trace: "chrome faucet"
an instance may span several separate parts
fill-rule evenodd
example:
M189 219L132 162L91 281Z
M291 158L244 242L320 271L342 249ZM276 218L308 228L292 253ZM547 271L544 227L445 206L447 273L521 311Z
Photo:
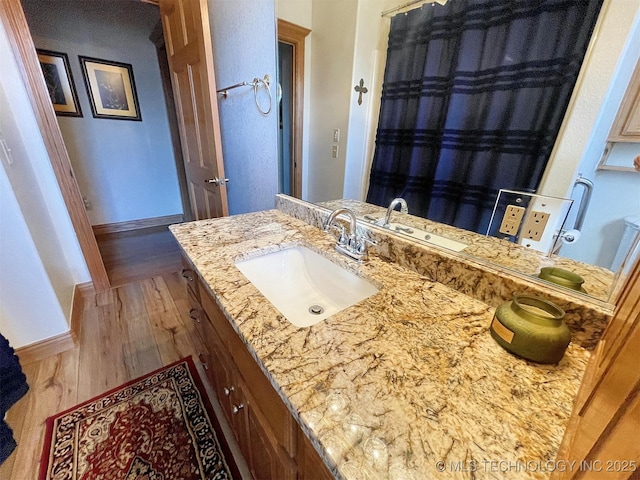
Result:
M324 231L328 231L333 227L340 231L335 248L339 252L355 260L362 262L368 260L368 255L366 243L375 244L375 242L363 236L358 238L356 227L356 218L355 214L352 210L345 208L341 208L332 212L324 225ZM340 224L335 224L336 218L345 213L349 218L349 231L346 236L344 227Z
M390 218L393 211L397 205L400 205L400 213L408 213L408 209L406 201L402 198L398 197L393 199L390 203L387 209L386 214L382 222L381 226L385 228L390 228Z

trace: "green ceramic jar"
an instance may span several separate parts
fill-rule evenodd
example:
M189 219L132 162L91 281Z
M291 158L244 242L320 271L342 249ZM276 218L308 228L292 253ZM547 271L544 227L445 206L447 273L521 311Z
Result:
M584 279L579 275L567 270L555 267L543 267L538 276L539 278L564 287L579 291L584 291L583 287Z
M551 302L537 297L527 296L515 296L512 301L501 305L497 308L490 327L491 336L504 348L510 352L529 360L539 363L549 364L560 362L571 340L571 334L563 319L565 314L563 310Z

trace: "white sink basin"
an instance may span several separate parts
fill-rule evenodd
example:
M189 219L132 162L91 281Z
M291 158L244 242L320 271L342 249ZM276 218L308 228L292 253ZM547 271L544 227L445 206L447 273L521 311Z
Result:
M379 291L372 284L337 265L315 252L305 247L298 246L236 262L236 266L285 317L292 324L299 327L311 326L342 310L367 298Z
M390 223L389 229L402 235L429 243L458 252L464 250L468 245L468 244L454 240L429 232L398 223Z

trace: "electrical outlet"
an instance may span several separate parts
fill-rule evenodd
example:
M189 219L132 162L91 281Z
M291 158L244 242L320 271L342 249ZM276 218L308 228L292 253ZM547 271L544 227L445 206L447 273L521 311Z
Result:
M337 128L333 130L333 141L334 143L338 143L340 140L340 130L341 129Z
M85 196L82 197L82 198L84 206L86 210L92 210L92 204L90 200Z
M521 237L533 240L534 241L540 241L550 216L550 214L548 213L536 211L532 211L525 221L524 225L523 225Z
M512 205L508 205L506 208L501 225L498 232L513 236L517 235L518 230L522 221L526 208Z

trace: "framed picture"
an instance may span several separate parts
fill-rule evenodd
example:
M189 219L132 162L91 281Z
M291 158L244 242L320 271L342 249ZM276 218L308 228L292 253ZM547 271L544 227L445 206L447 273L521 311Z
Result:
M91 105L93 116L97 118L104 118L141 121L141 115L136 92L132 66L128 64L87 57L79 56Z
M69 66L68 58L65 53L55 52L41 49L37 49L37 52L43 75L56 115L82 117L82 113L79 104L75 87Z

